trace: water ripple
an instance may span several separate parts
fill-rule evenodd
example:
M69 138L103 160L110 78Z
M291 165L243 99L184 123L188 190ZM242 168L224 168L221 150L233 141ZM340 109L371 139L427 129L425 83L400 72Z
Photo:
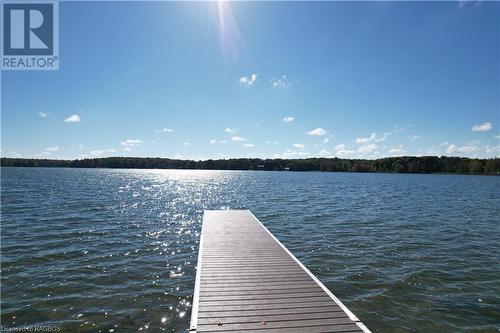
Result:
M500 330L500 220L500 178L475 176L210 171L56 169L2 168L1 173L2 324L7 327L30 325L61 325L67 332L157 331L184 332L189 323L200 229L204 209L250 209L300 259L375 332L491 332Z

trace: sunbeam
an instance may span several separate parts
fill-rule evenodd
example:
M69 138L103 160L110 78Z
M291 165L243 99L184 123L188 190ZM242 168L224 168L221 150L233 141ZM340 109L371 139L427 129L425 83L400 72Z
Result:
M219 23L219 35L221 48L224 58L229 58L236 59L239 55L244 49L244 44L235 18L231 9L229 1L218 0L217 2Z

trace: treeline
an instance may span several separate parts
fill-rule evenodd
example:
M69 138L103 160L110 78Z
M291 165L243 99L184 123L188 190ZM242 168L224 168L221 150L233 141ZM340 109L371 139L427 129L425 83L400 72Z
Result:
M355 159L321 158L293 159L255 159L241 158L197 161L160 158L117 157L71 160L31 159L1 158L1 167L57 167L80 168L128 168L151 169L194 169L217 170L259 170L280 171L284 170L295 171L355 172L383 172L406 173L461 173L484 174L500 174L500 159L474 159L458 157L437 157L433 156L423 157L392 157L373 160Z

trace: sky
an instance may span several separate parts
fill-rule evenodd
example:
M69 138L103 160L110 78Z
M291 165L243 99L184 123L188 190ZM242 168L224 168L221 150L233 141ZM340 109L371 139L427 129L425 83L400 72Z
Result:
M266 2L146 2L65 2L60 2L60 69L56 71L1 71L1 156L9 157L71 159L113 156L130 156L196 159L246 157L279 158L335 157L346 158L375 158L406 155L438 155L476 157L500 157L500 2Z

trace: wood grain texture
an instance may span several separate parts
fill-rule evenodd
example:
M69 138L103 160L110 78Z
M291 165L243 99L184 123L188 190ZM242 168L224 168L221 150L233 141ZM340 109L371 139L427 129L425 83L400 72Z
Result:
M205 211L204 215L198 260L197 275L190 331L202 332L371 332L328 290L247 210L222 210L220 211Z

